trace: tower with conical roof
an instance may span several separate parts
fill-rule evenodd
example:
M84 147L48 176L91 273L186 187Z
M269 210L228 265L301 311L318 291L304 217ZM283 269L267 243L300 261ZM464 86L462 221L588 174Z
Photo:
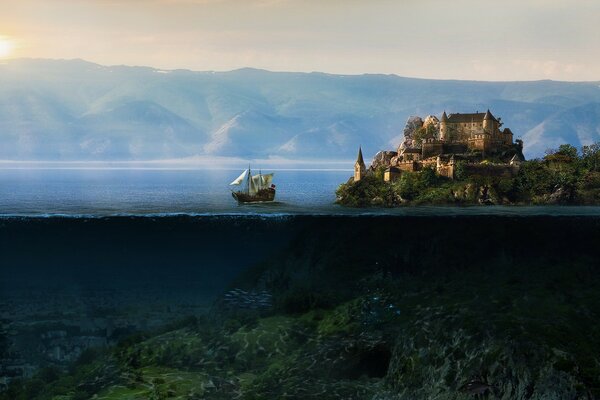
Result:
M448 117L444 109L440 122L440 140L445 142L449 138L448 131Z
M492 134L495 132L495 128L494 124L496 120L492 114L491 113L489 109L488 109L484 117L483 122L483 130L488 133Z
M359 147L358 156L356 161L354 165L354 180L355 182L359 181L364 177L366 172L366 168L363 157L361 147Z

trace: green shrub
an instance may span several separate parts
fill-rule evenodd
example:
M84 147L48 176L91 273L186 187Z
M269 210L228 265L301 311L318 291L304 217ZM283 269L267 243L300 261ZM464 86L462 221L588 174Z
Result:
M418 196L415 200L415 204L438 204L436 205L454 203L455 201L454 197L448 187L435 187L425 191Z
M454 188L459 191L467 189L467 196L459 196L460 201L470 203L478 201L478 188L487 187L500 202L546 204L554 193L560 189L569 195L564 201L570 203L597 204L600 187L600 143L582 147L581 153L572 145L562 145L554 150L549 150L544 158L522 162L516 176L498 176L499 172L496 165L485 166L491 161L498 162L506 160L506 154L487 159L474 169L463 160L457 161L455 169L455 179L452 184L462 183L462 187ZM403 172L398 180L390 184L383 181L384 168L381 168L357 182L350 181L341 185L336 192L338 204L353 207L379 206L390 207L398 205L402 202L413 202L419 204L438 204L453 203L457 201L453 195L448 179L438 176L434 168L426 167L420 172Z

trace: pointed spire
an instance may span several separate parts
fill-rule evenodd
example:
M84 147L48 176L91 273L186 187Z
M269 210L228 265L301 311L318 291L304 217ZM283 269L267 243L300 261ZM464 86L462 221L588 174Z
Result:
M442 121L446 122L448 121L448 117L445 111L445 109L442 115L441 120Z
M484 117L484 120L495 120L495 119L491 113L489 109L488 109Z
M357 159L356 163L358 163L360 165L364 165L364 160L363 158L361 146L359 146L359 150Z
M357 182L361 180L365 175L366 171L366 167L364 163L361 146L359 146L359 150L357 160L355 164L354 165L354 182Z

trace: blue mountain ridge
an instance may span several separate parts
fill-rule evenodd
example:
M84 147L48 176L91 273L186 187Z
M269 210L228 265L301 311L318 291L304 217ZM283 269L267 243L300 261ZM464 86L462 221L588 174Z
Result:
M381 149L395 149L400 141L406 119L412 115L439 115L443 112L472 112L490 109L524 142L526 157L541 156L546 149L565 142L578 146L600 140L600 82L559 82L546 80L526 82L487 82L406 78L393 75L337 75L321 73L272 72L247 68L228 72L195 72L184 70L163 71L147 67L103 66L81 60L17 59L0 64L0 159L57 161L80 160L154 160L202 156L336 160L354 158L359 144L368 156Z

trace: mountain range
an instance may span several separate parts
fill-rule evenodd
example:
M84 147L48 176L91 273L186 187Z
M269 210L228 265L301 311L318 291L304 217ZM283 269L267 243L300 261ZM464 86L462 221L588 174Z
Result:
M244 69L227 72L196 72L185 70L165 71L147 67L103 66L81 60L16 59L0 64L0 159L56 161L87 160L111 161L179 159L191 157L233 157L247 159L340 160L353 159L360 144L368 157L381 149L395 149L400 142L406 119L412 115L439 115L443 112L473 112L489 109L525 143L525 155L530 158L542 155L546 149L567 143L579 146L600 140L600 82L559 82L555 81L499 82L417 79L388 75L336 75L321 73L297 73Z

